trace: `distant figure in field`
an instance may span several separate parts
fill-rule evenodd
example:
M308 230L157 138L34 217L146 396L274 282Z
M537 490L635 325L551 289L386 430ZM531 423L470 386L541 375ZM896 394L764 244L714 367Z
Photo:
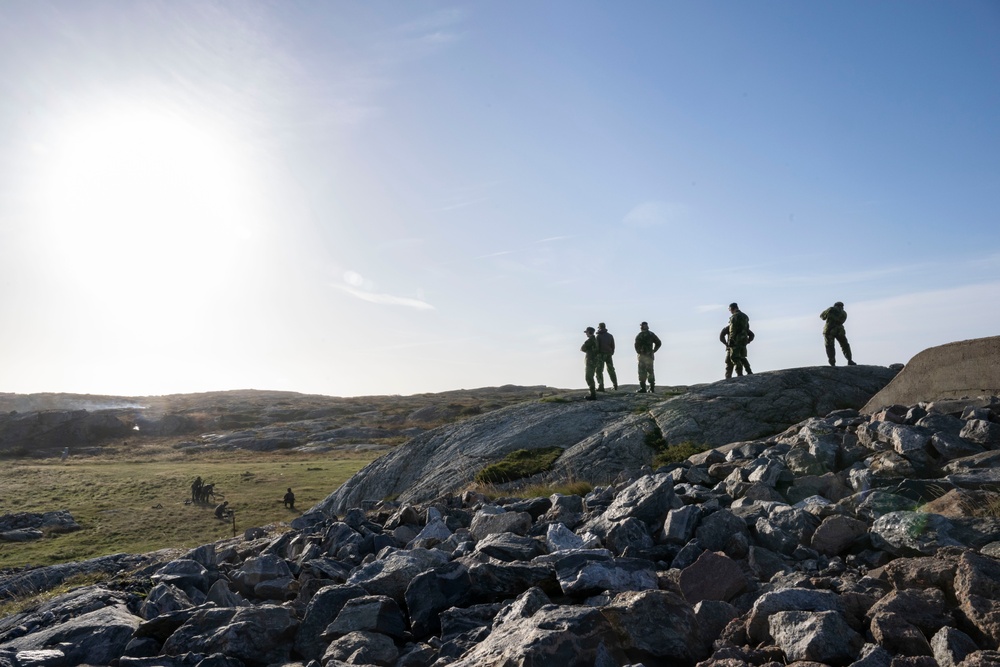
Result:
M215 499L214 488L214 484L204 484L200 487L199 496L199 501L204 504L208 504L210 497L213 501Z
M662 345L661 341L653 332L649 330L647 322L641 322L640 331L635 338L634 345L638 360L638 375L640 387L637 393L655 393L654 355Z
M585 353L585 378L590 392L586 398L590 400L596 399L596 389L594 377L598 366L598 362L600 354L599 349L599 343L595 335L595 329L592 327L587 327L584 332L588 338L581 347L581 351Z
M607 367L608 376L612 383L613 389L617 390L618 386L616 373L613 362L613 355L615 351L615 343L613 335L607 329L605 323L601 322L598 326L596 337L598 342L599 354L596 372L597 382L598 386L597 391L604 392L604 375L603 371L605 366Z
M191 499L192 503L197 503L201 501L201 495L203 484L202 478L199 475L194 481L191 486Z
M728 342L729 327L728 325L723 327L720 333L719 340L726 346L725 367L725 376L727 379L732 377L734 366L732 359L731 352ZM748 343L753 341L755 336L751 329L748 333Z
M284 496L284 507L294 510L295 496L290 486Z
M221 520L229 517L233 513L228 507L228 501L225 501L220 504L216 506L214 513L216 518Z
M851 348L847 339L844 326L847 316L843 302L838 301L831 307L823 311L820 316L825 322L823 332L829 365L836 366L834 341L838 342L848 365L857 365L852 359Z
M737 376L742 376L744 372L748 375L753 374L747 359L747 345L750 339L749 317L739 309L738 304L734 302L730 304L729 309L731 315L728 326L728 341L729 355Z
M61 462L65 462L68 459L69 455L69 447L64 447L64 448L61 455Z

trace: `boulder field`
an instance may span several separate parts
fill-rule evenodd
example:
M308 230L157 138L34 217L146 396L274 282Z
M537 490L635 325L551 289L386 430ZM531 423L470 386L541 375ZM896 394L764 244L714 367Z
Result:
M1000 399L979 397L885 408L869 416L849 407L803 420L772 435L734 442L656 470L638 469L583 496L490 499L474 493L448 494L423 502L378 501L335 514L317 506L280 533L251 528L241 539L208 544L186 553L167 552L42 568L3 577L0 597L13 598L83 571L109 573L104 582L76 589L0 620L0 666L77 665L159 666L376 665L389 667L555 665L734 667L738 665L1000 665L1000 524L994 462L1000 458Z

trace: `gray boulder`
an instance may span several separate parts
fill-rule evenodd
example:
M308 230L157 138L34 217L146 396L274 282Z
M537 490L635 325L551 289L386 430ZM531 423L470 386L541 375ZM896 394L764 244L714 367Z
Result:
M593 665L597 667L615 667L628 663L614 627L598 609L586 607L547 605L528 617L508 616L503 623L497 624L485 639L452 664L456 667L504 667L508 665Z
M19 652L44 650L57 645L65 655L66 664L77 665L81 664L106 665L122 656L127 645L142 619L134 615L124 606L110 605L75 616L71 616L64 621L53 624L26 635L1 643L0 648Z
M829 664L846 664L857 658L864 643L863 637L851 628L841 614L834 612L783 611L772 614L769 618L769 631L775 642L783 651L789 662L806 661Z
M190 652L207 654L221 653L249 664L260 664L283 663L288 661L293 640L298 625L288 608L265 604L261 606L202 610L195 613L167 639L161 651L167 655L178 655Z

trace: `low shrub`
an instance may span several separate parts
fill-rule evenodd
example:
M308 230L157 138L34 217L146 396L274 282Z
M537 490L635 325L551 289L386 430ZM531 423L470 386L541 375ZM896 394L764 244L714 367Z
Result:
M659 449L653 461L653 467L658 468L666 465L683 461L693 455L711 449L708 445L685 442L675 445L665 446L661 449Z
M503 459L487 466L478 472L475 477L475 482L483 484L501 484L513 481L548 471L561 454L563 450L557 446L530 450L522 449L511 452Z

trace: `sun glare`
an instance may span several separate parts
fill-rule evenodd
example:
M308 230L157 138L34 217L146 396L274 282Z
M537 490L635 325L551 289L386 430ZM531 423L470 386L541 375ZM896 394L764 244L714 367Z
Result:
M35 188L42 210L37 231L46 253L52 253L53 269L86 286L115 284L117 291L149 292L192 289L198 283L221 279L242 238L246 236L251 213L247 209L251 186L231 141L209 125L172 111L139 105L123 105L67 120L44 145L44 165Z

